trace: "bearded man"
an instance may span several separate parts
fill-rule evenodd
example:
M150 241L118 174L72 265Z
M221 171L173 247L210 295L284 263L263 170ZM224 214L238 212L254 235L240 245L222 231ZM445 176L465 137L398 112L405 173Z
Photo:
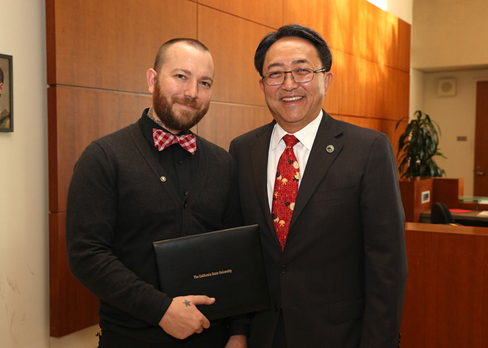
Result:
M152 106L145 110L138 122L93 142L86 148L77 162L69 189L66 218L66 235L69 265L74 275L100 299L99 321L101 332L98 347L148 347L246 347L247 324L244 320L230 319L211 322L197 309L196 305L211 305L216 300L200 294L172 298L160 291L152 243L156 241L212 231L241 225L235 186L236 181L233 160L225 150L192 133L190 129L201 120L209 108L215 67L210 52L201 42L191 39L173 39L162 45L156 57L154 67L147 72L148 89L152 96Z

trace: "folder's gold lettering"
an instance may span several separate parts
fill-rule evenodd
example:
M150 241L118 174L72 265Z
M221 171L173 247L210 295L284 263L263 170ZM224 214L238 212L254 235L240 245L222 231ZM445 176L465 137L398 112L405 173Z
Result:
M202 274L197 275L193 275L193 278L196 279L200 279L208 277L217 276L227 274L232 274L234 270L230 269L226 269L228 270L221 270L217 272L204 273Z

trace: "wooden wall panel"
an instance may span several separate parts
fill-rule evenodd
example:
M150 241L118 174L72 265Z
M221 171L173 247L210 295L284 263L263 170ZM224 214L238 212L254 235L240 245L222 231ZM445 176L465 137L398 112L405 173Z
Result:
M196 37L209 47L214 57L216 72L212 103L209 113L195 129L197 133L227 149L232 138L272 120L258 83L259 77L252 64L256 47L264 35L284 24L295 22L310 26L323 34L333 50L334 62L332 69L335 77L324 103L325 110L339 119L385 132L395 143L397 138L394 128L395 120L408 115L408 84L410 41L410 26L362 0L266 0L255 2L240 0L146 0L142 2L130 0L46 0L46 17L48 92L51 277L51 334L57 336L77 330L96 316L93 300L68 271L64 243L64 215L67 191L73 167L82 150L93 140L136 121L144 108L150 105L145 76L148 68L152 67L155 54L160 45L171 37ZM70 302L81 304L72 310L68 307ZM67 295L58 302L57 297ZM89 318L78 321L76 317Z
M381 119L361 117L350 116L336 115L332 115L335 119L340 120L363 127L377 130L381 132L386 134L392 143L395 155L398 150L398 143L396 140L402 132L402 128L395 129L396 124L396 120Z
M212 9L199 5L198 30L200 40L205 43L212 53L216 70L212 97L213 101L266 106L263 95L259 87L260 76L254 67L254 53L260 41L271 29L261 25Z
M258 1L240 0L198 0L199 3L233 15L239 17L274 28L276 29L282 25L282 0L262 0Z
M411 42L411 25L408 23L390 14L386 13L388 16L388 21L394 23L390 29L387 28L383 30L391 30L392 34L390 37L390 42L386 41L385 45L390 45L388 52L389 59L386 61L393 67L401 71L409 73L410 71Z
M322 34L324 38L332 48L407 72L409 72L410 62L410 25L402 21L393 15L380 9L364 0L304 0L300 1L290 0L283 0L283 23L299 23L313 28Z
M240 135L246 132L268 123L273 119L267 107L259 106L228 104L213 102L208 113L198 125L198 134L207 139L228 150L231 140Z
M343 115L359 116L397 120L408 115L409 99L409 74L386 66L377 64L371 61L339 51L332 50L334 61L332 70L334 74L334 79L328 93L329 97L338 96L336 109L329 112Z
M488 325L488 286L488 229L480 227L433 225L429 224L407 223L406 232L407 255L409 268L401 330L402 336L401 348L431 347L436 348L457 348L461 347L480 348L486 346L486 329Z
M99 303L98 299L78 282L69 269L67 260L65 236L65 213L49 213L50 239L50 252L49 256L50 266L50 316L51 336L60 337L75 331L94 325L98 322L98 309Z
M142 113L143 109L150 106L150 95L139 95L59 86L48 88L49 106L49 160L51 165L49 175L50 188L56 187L56 195L51 190L50 199L50 212L65 212L67 192L74 165L83 150L90 142L102 136L124 127L138 120ZM55 105L51 102L55 100Z
M410 25L390 14L362 0L306 0L298 2L291 0L283 0L284 23L300 23L311 27L321 33L329 44L333 55L332 71L334 75L334 80L331 85L323 108L331 114L364 118L396 120L408 116L409 100ZM394 133L390 123L385 132L384 124L378 124L379 128L375 128L390 135ZM369 122L369 127L376 127L377 122ZM397 138L390 137L393 144Z
M380 64L409 73L410 61L410 26L392 14L382 10L367 1L359 0L354 0L357 4L359 23L353 27L353 35L354 39L353 53L362 57L379 63Z
M55 45L55 49L48 50L48 84L59 84L146 93L145 74L148 68L152 67L157 50L162 43L174 37L197 37L196 24L196 3L186 0L146 0L142 2L130 0L46 0L46 8L51 17L48 16L47 25L50 32L47 38L49 47Z
M283 0L283 23L288 24L295 23L304 25L312 28L321 34L331 48L349 53L353 53L353 26L355 26L358 19L355 13L357 13L357 0L304 0L300 1L288 0Z
M197 126L196 132L201 136L227 150L231 140L237 136L272 121L272 116L267 107L221 103L217 102L212 102L209 112ZM340 120L363 127L377 130L386 134L391 139L397 139L402 132L401 128L395 130L396 120L379 119L331 114L335 119ZM396 156L398 148L397 142L393 141L392 145Z
M333 74L333 78L332 82L329 86L328 90L324 99L323 109L330 114L339 114L339 107L341 100L345 96L340 95L340 91L341 85L340 80L344 78L344 74L342 72L344 63L344 59L340 56L336 55L334 50L330 50L333 56L333 61L331 71Z

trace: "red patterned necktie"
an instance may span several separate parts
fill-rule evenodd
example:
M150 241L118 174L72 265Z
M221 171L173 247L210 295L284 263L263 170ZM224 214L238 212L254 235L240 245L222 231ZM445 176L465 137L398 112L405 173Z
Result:
M294 208L298 190L299 174L299 165L293 150L293 146L300 141L295 136L286 134L283 138L286 147L281 156L278 163L275 183L274 188L272 208L272 217L274 225L282 250L284 250L284 248Z
M182 147L193 155L196 150L196 139L195 135L191 134L187 134L179 136L170 133L160 129L153 128L153 132L154 146L158 148L159 151L161 151L175 143L179 143Z

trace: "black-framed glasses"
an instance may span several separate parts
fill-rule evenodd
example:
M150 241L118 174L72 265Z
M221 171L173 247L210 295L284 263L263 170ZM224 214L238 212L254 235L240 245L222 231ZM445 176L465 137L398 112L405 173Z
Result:
M275 86L282 85L286 78L286 74L290 73L293 79L297 83L304 83L312 81L315 73L325 72L326 70L325 68L314 70L306 68L299 68L289 71L276 71L265 74L262 78L267 85L271 86Z

